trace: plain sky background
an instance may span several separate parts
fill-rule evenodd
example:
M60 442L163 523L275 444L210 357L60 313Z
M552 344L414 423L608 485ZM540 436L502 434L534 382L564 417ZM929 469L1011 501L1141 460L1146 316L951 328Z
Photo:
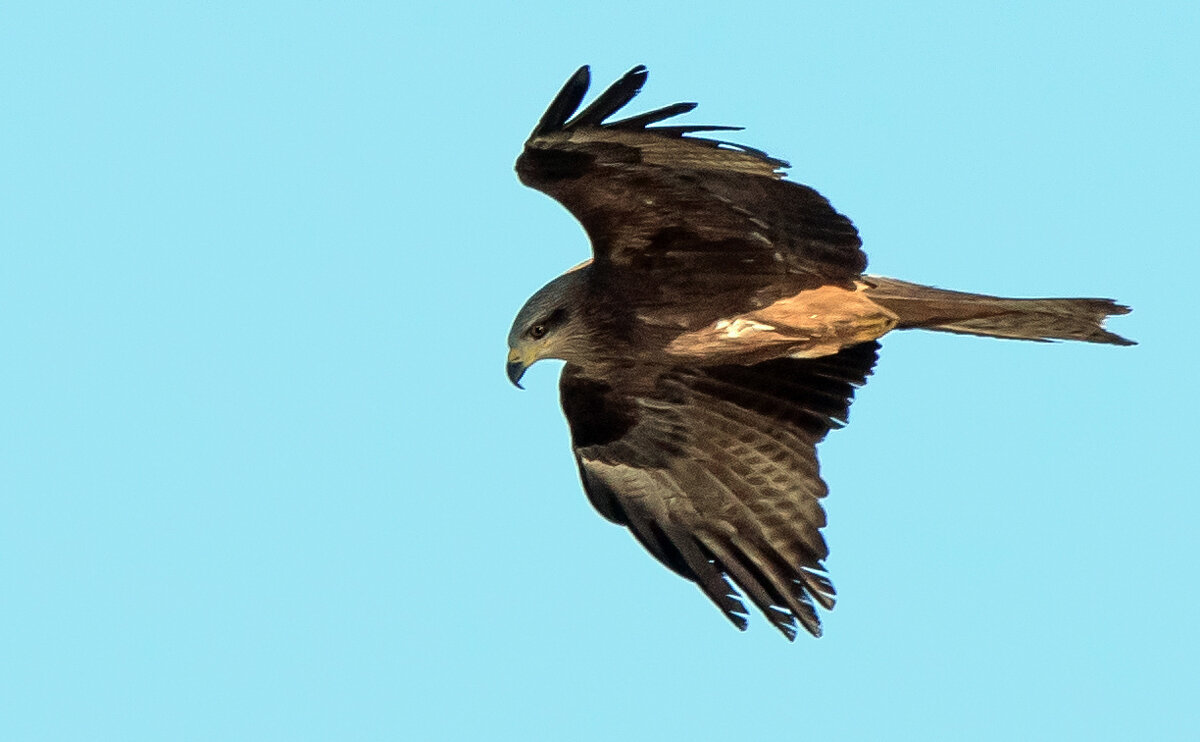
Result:
M425 3L37 3L0 10L0 740L458 740L462 739L1189 740L1200 738L1196 280L1200 272L1200 11L1198 3ZM999 295L1112 295L1136 309L1111 324L1138 347L1027 344L935 334L892 335L845 428L822 446L837 609L825 615L826 637L788 643L755 614L747 634L593 511L580 490L557 400L555 364L537 366L518 393L501 372L509 320L532 290L589 254L581 228L553 201L520 186L510 168L523 140L561 83L583 62L602 86L641 62L652 74L633 111L687 99L702 103L689 122L745 125L734 138L792 161L792 178L817 187L859 225L876 273Z

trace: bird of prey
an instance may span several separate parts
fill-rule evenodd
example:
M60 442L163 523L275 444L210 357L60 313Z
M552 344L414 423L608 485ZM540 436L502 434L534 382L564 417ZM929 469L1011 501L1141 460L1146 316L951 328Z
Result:
M564 360L559 392L584 490L601 515L627 528L664 565L697 585L740 630L748 624L743 595L791 640L801 626L816 637L821 631L815 604L832 609L836 593L823 565L826 485L819 475L814 446L845 421L851 397L873 369L881 336L896 329L919 329L1039 341L1070 340L1126 345L1133 343L1102 328L1106 317L1130 311L1109 299L1013 299L950 291L864 273L867 263L855 226L814 189L785 179L786 163L753 148L694 135L737 127L658 124L695 108L695 103L680 103L610 122L644 85L648 71L638 65L577 113L590 83L586 65L570 78L533 129L515 166L521 182L554 198L581 222L592 244L592 259L550 281L519 310L508 338L507 375L517 387L527 367L543 358Z

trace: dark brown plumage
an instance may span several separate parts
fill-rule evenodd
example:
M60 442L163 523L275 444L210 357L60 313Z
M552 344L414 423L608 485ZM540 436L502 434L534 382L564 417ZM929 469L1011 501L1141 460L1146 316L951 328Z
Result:
M577 114L589 84L586 66L573 75L537 124L515 166L522 182L557 199L582 223L592 243L593 260L557 278L533 296L517 316L509 337L508 375L516 384L527 367L543 357L564 359L560 391L585 492L600 513L629 530L661 563L697 584L739 629L747 625L739 590L790 640L799 627L820 635L816 605L832 609L835 591L823 568L826 485L820 477L814 446L844 421L855 387L864 383L876 360L877 339L892 329L915 328L1033 340L1071 339L1114 344L1131 344L1101 327L1105 317L1129 311L1107 299L1011 299L953 292L865 274L866 261L855 226L814 189L783 179L784 162L751 148L693 135L732 127L662 126L659 122L696 107L684 102L613 122L605 122L636 95L646 78L646 68L636 67Z

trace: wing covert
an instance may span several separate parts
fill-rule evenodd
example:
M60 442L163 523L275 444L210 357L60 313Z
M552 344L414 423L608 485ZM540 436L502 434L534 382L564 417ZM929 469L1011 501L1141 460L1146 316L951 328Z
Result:
M800 288L846 281L861 274L867 265L856 228L814 189L782 179L787 163L750 147L692 135L707 131L733 130L738 127L657 125L660 121L694 109L695 103L678 103L609 123L604 122L634 98L645 81L648 72L640 65L626 74L574 117L590 83L587 66L573 75L536 125L515 167L522 182L557 199L582 223L592 243L596 266L663 274L758 275L761 283L789 279Z

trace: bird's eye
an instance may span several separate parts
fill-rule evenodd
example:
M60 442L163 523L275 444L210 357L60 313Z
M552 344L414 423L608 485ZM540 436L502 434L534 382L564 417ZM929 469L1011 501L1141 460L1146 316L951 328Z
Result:
M547 327L543 324L536 324L529 329L528 333L531 338L535 339L540 339L547 334Z

